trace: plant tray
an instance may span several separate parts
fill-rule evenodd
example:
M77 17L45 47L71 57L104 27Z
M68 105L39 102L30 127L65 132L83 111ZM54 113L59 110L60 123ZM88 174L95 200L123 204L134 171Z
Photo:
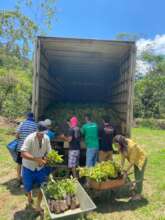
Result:
M102 182L99 183L94 180L90 179L89 178L88 184L89 182L89 188L95 189L98 190L102 190L113 189L121 187L125 185L125 181L122 177L117 179L111 180L109 180Z

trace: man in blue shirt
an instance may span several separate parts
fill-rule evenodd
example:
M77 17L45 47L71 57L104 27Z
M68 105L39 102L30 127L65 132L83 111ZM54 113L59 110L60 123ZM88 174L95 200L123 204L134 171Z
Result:
M34 116L32 112L29 112L27 115L27 119L25 121L21 122L21 123L18 127L16 131L16 137L18 138L17 155L17 160L16 158L17 166L17 177L19 185L19 187L22 183L21 174L21 167L22 163L21 150L20 150L23 144L26 137L30 134L36 131L37 129L37 125L35 121L34 120Z

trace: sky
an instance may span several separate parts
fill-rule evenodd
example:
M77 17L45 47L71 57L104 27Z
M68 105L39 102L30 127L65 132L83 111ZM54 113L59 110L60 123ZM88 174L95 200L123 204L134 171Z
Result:
M160 35L165 33L165 27L164 23L165 19L165 15L164 11L165 5L165 1L163 0L110 0L58 0L57 8L58 10L57 16L58 20L54 27L53 33L58 34L56 35L71 36L89 38L109 39L113 39L117 34L122 32L137 33L147 38L152 38L156 36L154 35L160 34Z
M56 18L53 22L53 29L48 34L53 36L76 37L85 38L108 39L113 39L118 33L125 32L132 33L136 33L140 34L143 38L154 38L157 34L161 35L165 33L165 27L164 23L165 19L165 15L164 11L165 5L165 0L58 0L56 5L57 11ZM7 9L11 8L16 0L0 0L0 9Z
M137 43L139 53L147 47L151 47L158 54L165 54L165 15L164 11L165 7L165 0L57 0L56 6L57 10L56 17L53 21L53 27L51 31L47 31L48 36L69 37L85 38L102 39L115 39L116 35L123 32L130 33L134 33L140 35L140 39ZM15 0L0 0L0 9L12 9L14 4ZM30 17L33 15L28 12Z

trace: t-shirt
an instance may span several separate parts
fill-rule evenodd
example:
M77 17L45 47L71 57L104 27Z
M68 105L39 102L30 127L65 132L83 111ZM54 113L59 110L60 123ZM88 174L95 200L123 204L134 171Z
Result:
M36 132L35 132L31 134L30 134L25 140L21 149L22 152L25 151L29 152L32 156L41 158L47 155L48 152L51 151L51 147L49 139L47 135L45 133L42 140L41 148L39 142L36 136ZM23 158L22 162L23 166L33 171L36 169L39 170L43 168L43 166L39 167L37 163L34 161Z
M96 123L91 122L89 123L84 124L82 128L81 127L81 131L85 138L85 143L88 149L89 148L97 148L99 147L98 134L98 127Z
M46 130L45 134L47 134L47 136L48 136L50 141L54 139L56 135L55 132L48 129L49 130Z
M26 120L19 125L16 131L19 133L18 143L17 150L18 151L20 151L21 147L22 146L25 139L28 135L36 131L37 129L37 125L35 121L33 120L28 119Z
M112 145L114 135L115 137L115 132L113 127L109 125L111 124L108 123L106 124L101 126L99 130L100 146L100 150L105 151L111 151L113 150Z
M128 145L128 150L127 157L126 157L130 163L134 164L136 166L141 170L143 168L146 158L147 160L146 152L138 145L133 141L131 139L127 139Z
M73 137L72 138L71 142L69 142L69 148L72 150L79 150L80 148L80 131L79 127L75 126L77 127L71 128L69 128L69 132L68 133L69 137Z
M60 134L65 134L63 135L68 136L69 124L68 126L67 122L64 122L59 126L59 130Z

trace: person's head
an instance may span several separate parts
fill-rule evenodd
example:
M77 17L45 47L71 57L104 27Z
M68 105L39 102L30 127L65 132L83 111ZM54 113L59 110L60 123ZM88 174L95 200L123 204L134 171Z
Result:
M70 128L70 118L68 118L70 117L66 118L66 123Z
M77 126L78 125L78 121L77 117L73 116L70 120L70 127L72 128Z
M63 124L70 126L70 118L65 118L63 122Z
M45 132L47 129L45 126L45 125L44 121L40 121L40 123L39 121L37 127L37 131L36 135L39 141L42 140L43 136L44 136Z
M27 119L34 119L34 114L32 112L28 112L27 115Z
M103 117L103 123L110 123L110 120L108 116L106 115L104 116Z
M118 149L119 152L122 153L126 151L127 151L127 147L128 145L127 141L125 137L121 135L116 135L113 140L115 145Z
M88 113L89 114L85 114L85 121L87 122L91 122L92 120L92 118L90 114Z
M50 128L51 128L52 122L50 119L45 119L44 121L45 127Z

